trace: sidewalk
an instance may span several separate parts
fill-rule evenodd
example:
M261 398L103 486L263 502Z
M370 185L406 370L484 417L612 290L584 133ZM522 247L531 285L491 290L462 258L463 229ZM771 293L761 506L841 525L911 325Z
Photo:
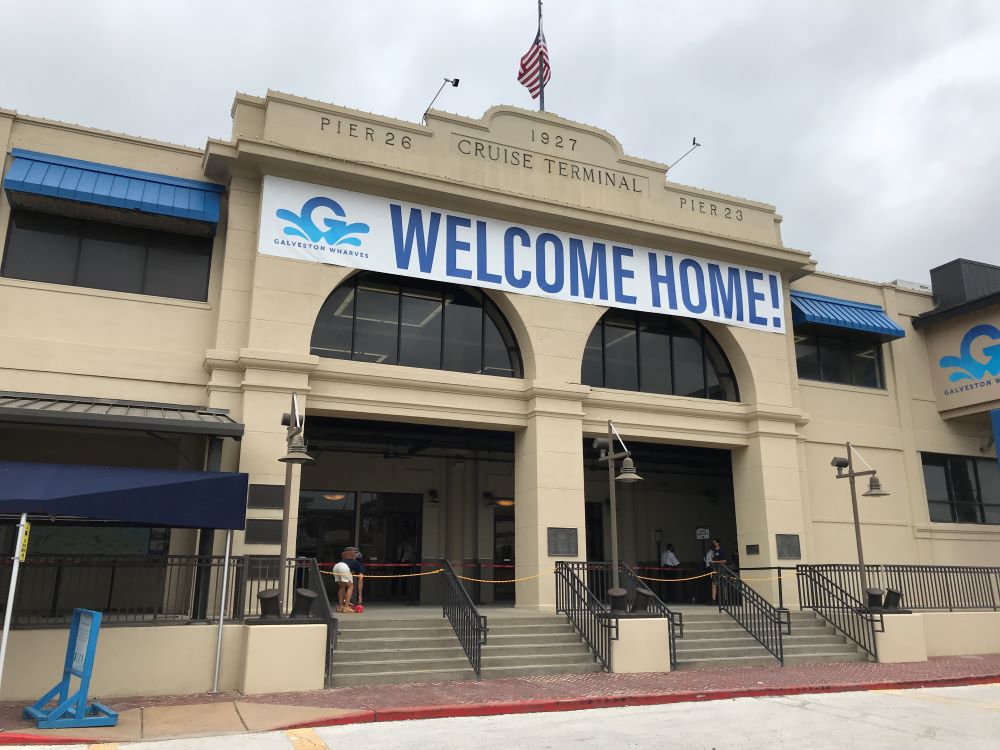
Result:
M102 701L122 714L118 727L83 730L38 730L20 717L23 704L0 704L0 745L69 742L117 742L188 737L363 722L571 710L586 708L713 700L745 696L780 695L1000 682L1000 654L935 658L925 662L898 664L842 663L796 665L785 667L737 668L629 675L591 674L530 677L498 680L353 687L306 692L242 696L235 693L110 699Z

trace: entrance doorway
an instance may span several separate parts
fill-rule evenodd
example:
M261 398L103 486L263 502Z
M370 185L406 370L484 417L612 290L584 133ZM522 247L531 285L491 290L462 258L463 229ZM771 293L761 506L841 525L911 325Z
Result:
M322 565L338 562L345 546L358 546L366 567L364 603L441 602L441 577L373 578L416 573L437 567L441 558L448 558L458 573L472 579L487 578L493 571L513 577L512 568L496 568L497 556L513 558L513 508L502 505L496 498L513 498L514 478L513 433L431 425L332 418L309 413L306 423L309 451L317 460L302 469L297 555L315 556ZM490 586L495 591L513 596L513 584ZM478 585L468 586L474 600L480 593ZM511 554L504 554L500 536L506 541Z
M704 603L711 597L707 579L685 580L705 574L704 558L711 537L719 537L731 567L737 547L737 529L730 451L678 445L646 443L627 440L635 466L643 481L616 485L616 496L620 559L646 578L655 579L647 582L664 601L676 603ZM585 486L588 560L595 561L610 549L610 532L607 466L598 462L590 439L584 441ZM681 565L674 567L661 566L661 556L670 543ZM707 532L709 539L701 539Z
M494 541L493 572L492 579L497 582L504 581L512 581L514 577L514 538L515 534L514 513L513 509L504 508L495 510L494 517ZM498 583L494 586L493 601L514 601L514 585L509 583Z
M356 546L362 550L364 562L372 567L374 572L395 572L410 573L420 557L420 530L423 498L420 494L324 490L320 491L303 491L300 496L297 555L315 558L321 563L327 565L338 562L345 547ZM416 580L413 586L399 585L402 581L368 578L365 583L364 595L374 600L394 600L418 597Z

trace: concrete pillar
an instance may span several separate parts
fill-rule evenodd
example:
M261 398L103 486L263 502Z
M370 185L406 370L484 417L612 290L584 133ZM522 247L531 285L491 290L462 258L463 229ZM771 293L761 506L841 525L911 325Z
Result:
M799 474L799 453L793 425L761 422L750 426L750 432L755 435L747 448L732 451L736 517L740 545L759 544L761 556L753 561L752 566L793 566L799 562L805 562L805 524ZM799 534L803 560L778 560L775 534ZM757 581L752 586L777 606L778 600L778 585L776 581ZM786 575L784 581L784 605L793 609L798 603L794 576ZM766 573L759 571L754 576L764 578Z
M582 438L582 412L579 401L539 397L532 398L527 427L515 435L515 578L530 578L516 584L516 607L551 613L555 606L555 580L552 572L556 559L586 560L586 548ZM547 544L549 527L574 528L577 534L578 556L549 557Z
M445 557L453 563L461 563L464 559L465 525L465 509L467 501L466 461L459 462L452 460L447 461L447 485L445 489Z

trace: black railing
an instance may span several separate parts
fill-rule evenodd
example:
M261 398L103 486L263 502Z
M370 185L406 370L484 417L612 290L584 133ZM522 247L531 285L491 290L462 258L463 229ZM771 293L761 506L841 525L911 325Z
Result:
M858 597L818 569L821 566L799 565L796 570L800 605L801 609L811 609L877 661L877 649L876 632L884 632L884 620L881 612L874 612L867 608ZM856 588L860 591L860 583Z
M603 569L590 563L557 561L555 570L556 588L556 611L565 614L591 650L595 659L608 671L612 671L611 641L618 639L618 620L610 614L605 603L596 596L591 587L606 580L607 563Z
M727 613L779 661L784 666L783 635L790 634L790 613L787 609L775 607L724 564L716 563L714 569L716 579L719 610Z
M15 627L61 627L71 620L73 608L78 607L102 611L104 624L180 624L217 619L221 609L225 620L239 622L259 617L261 612L258 594L263 590L277 588L279 578L284 577L286 596L279 609L285 616L292 610L295 588L311 588L328 604L326 591L313 558L286 559L282 565L276 557L230 557L229 584L226 600L221 602L224 557L160 556L31 556L21 565L12 621ZM0 613L5 608L11 570L10 560L0 562ZM312 612L316 613L321 605L314 601ZM200 575L202 589L195 585Z
M865 565L869 588L896 589L902 593L901 606L907 609L930 610L1000 610L1000 567L887 564ZM821 574L857 599L862 600L859 564L822 564L803 566Z
M786 578L794 579L796 567L792 566L740 567L736 568L729 567L746 583L768 583L772 581L777 581L778 609L784 609L784 582ZM772 573L774 575L766 575Z
M481 677L481 649L486 640L488 630L486 617L480 614L463 584L457 577L451 563L443 558L441 564L444 570L441 576L444 580L443 589L443 616L449 620L477 677Z
M683 638L683 613L672 611L648 585L625 563L620 563L620 576L626 587L629 611L637 611L637 607L644 607L646 611L664 617L668 619L668 631L669 653L671 669L676 669L677 663L676 638ZM641 596L639 592L649 592Z

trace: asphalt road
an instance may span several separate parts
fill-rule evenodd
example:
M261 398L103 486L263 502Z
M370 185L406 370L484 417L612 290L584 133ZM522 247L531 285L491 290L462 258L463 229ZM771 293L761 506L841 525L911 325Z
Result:
M655 748L659 750L735 750L766 747L895 749L954 748L968 750L1000 748L1000 684L976 686L737 699L721 701L476 718L461 718L365 724L247 735L120 744L117 750L338 750L342 748L419 748L429 750L467 750L471 748L513 748L527 750L550 748Z

